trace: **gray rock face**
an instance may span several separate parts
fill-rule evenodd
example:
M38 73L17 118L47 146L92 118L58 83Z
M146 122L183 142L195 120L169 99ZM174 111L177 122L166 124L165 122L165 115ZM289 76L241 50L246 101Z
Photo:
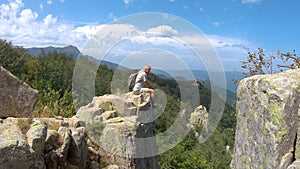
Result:
M117 155L113 163L118 165L120 168L133 169L155 169L159 168L157 161L157 147L155 139L155 130L154 125L150 123L146 124L138 122L138 116L132 116L130 117L121 117L112 119L105 122L106 124L99 141L101 147L108 153Z
M299 106L298 115L298 125L297 138L295 148L295 159L299 160L300 162L300 107ZM297 164L300 164L299 161ZM300 165L299 165L299 169L300 167Z
M106 110L100 116L99 120L89 124L87 128L88 137L96 144L100 146L110 158L110 163L115 164L120 168L127 169L159 169L157 157L158 151L155 137L154 114L150 100L149 94L138 95L133 97L130 92L121 96L110 96L108 95L94 98L92 103L87 106L89 110L95 110L99 108ZM81 116L81 112L76 114ZM90 112L92 111L85 111Z
M0 124L0 169L7 169L11 168L15 169L25 169L68 168L86 169L88 150L86 139L86 132L84 127L75 128L72 126L69 128L61 126L58 130L47 130L47 124L39 119L33 119L32 121L24 118L10 118L2 120ZM26 129L23 129L26 134L26 140L24 135L21 131L20 127ZM51 120L42 119L51 123L56 119Z
M44 161L43 155L44 155L45 142L47 134L47 127L46 123L42 122L38 120L34 120L30 128L26 134L27 140L28 143L32 151L32 158L34 159L35 163L35 168L38 169L42 169L46 168Z
M287 169L300 169L300 160L298 160L294 161L291 165L289 165Z
M76 116L69 118L13 118L1 119L0 124L0 168L29 169L63 168L86 169L115 168L130 169L159 169L157 157L158 151L155 135L154 114L148 94L136 96L136 98L131 99L131 93L120 96L107 95L94 98L92 103L80 109ZM139 101L133 103L137 97Z
M58 143L62 146L56 150L55 151L59 157L59 165L65 167L68 165L67 161L67 157L69 149L72 139L71 133L71 129L64 127L60 127L58 130L58 140L57 138Z
M7 169L11 168L16 169L29 169L33 168L33 161L29 146L26 141L24 136L18 126L16 122L5 120L0 126L0 168L3 169Z
M72 137L73 139L70 145L68 154L67 158L70 163L79 167L80 168L86 168L86 164L88 149L87 143L85 139L85 129L84 127L80 127L72 130Z
M137 108L138 107L133 104L134 100L135 100L133 96L131 98L131 93L126 93L126 94L119 96L110 95L106 95L98 97L94 97L92 101L92 102L85 106L83 106L77 111L76 116L81 121L85 122L87 125L95 122L108 120L109 119L120 116L130 116L137 115ZM146 96L149 100L149 96L146 95L139 95L138 98L142 98L142 96Z
M294 158L296 134L298 129L298 114L300 99L300 70L291 70L286 72L272 75L261 75L248 78L241 81L238 88L237 115L237 124L235 140L234 156L231 164L231 168L242 169L253 168L276 169L284 169L289 167L292 163ZM299 163L295 163L292 168L293 168Z
M26 134L27 140L28 143L31 149L35 152L39 154L43 153L44 149L45 142L47 134L47 124L46 124L43 122L36 120L34 120L30 128Z
M0 66L0 118L7 117L30 117L33 109L38 97L38 91L33 89L28 85L21 81L4 68Z

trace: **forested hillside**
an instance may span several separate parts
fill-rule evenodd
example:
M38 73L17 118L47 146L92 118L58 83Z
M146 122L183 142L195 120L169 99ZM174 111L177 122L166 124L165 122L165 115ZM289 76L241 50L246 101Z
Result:
M37 56L32 56L22 47L15 46L10 42L4 40L0 40L0 65L10 71L15 75L28 84L39 91L39 99L34 111L34 116L38 117L49 116L57 116L70 117L74 115L75 111L73 99L77 102L81 100L72 97L72 79L74 67L76 62L71 55L60 53L55 51ZM186 138L175 147L166 153L159 155L159 163L162 169L179 169L220 168L229 168L234 140L234 136L236 120L235 115L235 108L232 104L226 104L222 119L214 133L205 143L200 144L193 131L188 134ZM162 132L168 129L172 124L178 115L180 108L180 90L175 80L169 79L164 79L151 74L149 78L153 87L161 90L166 94L167 100L166 108L163 114L155 121L157 132ZM97 96L111 93L111 81L115 70L109 68L105 65L99 65L95 82L95 92ZM209 111L211 95L212 91L200 84L198 85L200 94L200 104L206 107ZM195 130L202 130L200 126Z

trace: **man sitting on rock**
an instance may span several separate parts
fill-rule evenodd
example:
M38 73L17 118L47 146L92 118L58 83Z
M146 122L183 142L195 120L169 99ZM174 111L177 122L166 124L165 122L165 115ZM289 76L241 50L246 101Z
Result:
M139 71L137 76L136 79L135 84L133 88L133 93L135 94L146 93L150 93L151 98L153 102L154 108L158 108L159 107L156 103L155 95L154 90L155 89L150 88L150 87L149 83L147 79L147 75L149 74L151 70L151 66L149 65L145 65L144 69Z

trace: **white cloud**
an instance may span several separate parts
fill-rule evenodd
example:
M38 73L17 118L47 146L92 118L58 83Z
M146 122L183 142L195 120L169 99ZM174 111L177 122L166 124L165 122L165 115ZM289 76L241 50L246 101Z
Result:
M258 4L263 0L242 0L242 4Z
M11 19L13 20L19 11L20 8L24 6L24 5L21 0L15 0L17 1L13 1L8 4L1 4L0 9L1 16L1 20L10 18Z
M134 0L123 0L123 2L127 5L131 4L131 2L132 4Z
M51 5L52 4L52 0L47 0L47 4Z
M240 39L238 38L226 37L215 35L208 35L207 37L212 45L216 48L221 49L235 48L239 48L241 49L250 45L252 44L246 40Z
M81 45L83 43L84 39L72 31L74 29L73 25L58 21L58 19L50 14L44 18L38 18L38 13L33 11L30 9L23 9L24 5L21 0L14 0L16 1L11 1L7 4L2 4L0 7L0 38L5 39L11 41L16 45L27 47L38 46L46 46L53 45L57 46L68 45ZM77 39L78 37L82 39Z
M52 25L55 25L57 22L57 18L55 18L50 14L51 15L47 15L43 20L43 22L44 26L48 27Z
M39 6L40 10L43 10L44 8L43 4L40 4Z
M105 25L94 26L88 25L86 26L78 27L71 31L75 33L75 34L79 34L78 35L86 37L88 39L94 38L92 37L95 36L96 33L100 31L104 26L105 28Z
M219 22L213 22L212 25L217 27L221 25L220 24Z
M100 48L106 45L109 49L111 47L114 49L110 49L110 58L117 63L117 57L131 56L140 51L146 49L159 49L171 52L187 61L191 64L195 64L193 59L196 57L189 49L200 51L201 57L206 64L209 63L213 65L215 57L209 57L212 53L210 52L216 51L219 55L222 61L227 65L231 65L233 64L238 65L242 56L245 56L245 52L244 47L248 47L252 44L246 40L215 35L206 35L206 36L199 34L181 34L171 26L163 25L148 29L147 31L142 31L131 25L111 25L103 27L108 31L100 30L99 36L96 36L97 41L90 43L91 46L89 52L93 56L104 56L107 48ZM150 53L147 61L151 62L155 62L154 56L158 55L158 53L152 53L152 58ZM172 36L163 36L166 29L168 31L172 30ZM89 32L87 29L85 32Z
M163 35L174 36L178 34L178 31L173 29L171 26L167 25L163 25L153 28L151 28L147 30L147 33L161 34Z
M114 20L112 21L116 21L117 20L117 16L115 16L111 11L108 15L108 18Z
M26 9L22 11L21 10L20 17L18 19L20 23L28 24L26 23L31 22L34 20L38 17L38 14L36 12L32 12L31 9Z
M116 50L120 54L124 54L129 55L130 52L134 52L139 50L138 48L134 48L134 44L148 45L148 47L165 47L166 50L177 52L184 51L187 45L193 48L197 48L205 50L210 45L215 48L221 57L231 61L237 59L244 53L244 47L248 47L252 44L244 39L226 37L215 35L209 35L205 36L197 34L184 34L170 25L161 25L142 31L132 25L125 24L103 25L95 24L91 25L85 24L79 27L76 27L72 24L61 21L59 18L50 14L43 18L39 18L38 13L24 7L22 0L15 0L8 3L0 5L0 38L9 40L14 44L26 47L45 46L59 46L74 45L81 49L85 48L87 46L93 50L98 51L123 40L127 39L130 45L123 45L123 48ZM180 54L185 57L190 56L186 53L182 52ZM113 13L108 15L112 18L115 17ZM165 15L163 16L170 18L173 16Z

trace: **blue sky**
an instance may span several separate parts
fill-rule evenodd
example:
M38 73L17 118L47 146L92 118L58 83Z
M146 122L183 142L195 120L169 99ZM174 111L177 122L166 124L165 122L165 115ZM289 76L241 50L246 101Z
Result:
M300 24L300 1L296 0L288 0L284 1L280 0L105 0L9 0L0 0L0 38L10 41L14 44L26 47L47 46L60 46L73 45L83 49L90 37L98 31L102 26L134 14L146 12L153 12L166 13L181 18L199 29L208 39L216 50L226 70L238 70L240 61L247 56L244 48L249 48L254 50L260 47L264 48L267 52L273 53L279 49L283 51L291 51L295 49L299 54L300 46L300 35L298 31ZM164 33L167 30L176 32L176 26L171 25L163 27L156 26L164 29ZM141 30L137 29L132 31Z

